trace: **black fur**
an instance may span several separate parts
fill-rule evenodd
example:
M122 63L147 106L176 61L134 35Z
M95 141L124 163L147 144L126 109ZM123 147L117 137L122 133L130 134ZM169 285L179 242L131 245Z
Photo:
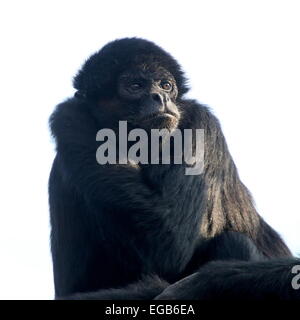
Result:
M207 301L216 300L244 300L278 301L281 300L300 300L300 295L299 290L294 290L291 284L293 276L291 269L295 264L300 262L295 259L277 259L270 261L251 262L247 261L216 261L210 262L205 265L197 272L167 287L164 292L155 298L157 300L203 300Z
M142 63L147 65L156 64L162 66L174 76L179 90L179 97L188 91L186 80L180 67L176 60L167 53L150 41L136 38L126 39L117 40L109 43L98 52L91 56L85 63L82 68L76 76L73 83L76 89L90 97L110 96L115 93L116 78L121 72L128 68Z
M149 41L134 38L112 41L87 61L74 80L74 86L78 91L76 96L58 105L50 120L51 131L56 140L57 150L49 181L49 198L52 230L51 238L56 298L77 299L146 299L161 298L222 299L226 298L265 299L272 297L280 299L300 299L299 291L291 291L290 270L299 260L290 258L291 253L279 236L257 213L248 190L240 180L234 163L229 152L218 121L206 106L182 97L187 91L186 81L179 65L170 55ZM199 176L186 176L184 165L98 165L95 157L98 144L95 139L97 131L102 128L116 128L119 120L129 118L129 110L133 105L117 95L117 79L120 74L141 64L155 68L162 67L171 73L176 80L178 95L172 100L180 115L177 128L205 129L205 172ZM145 97L138 101L138 105L143 105ZM285 258L279 262L273 258Z

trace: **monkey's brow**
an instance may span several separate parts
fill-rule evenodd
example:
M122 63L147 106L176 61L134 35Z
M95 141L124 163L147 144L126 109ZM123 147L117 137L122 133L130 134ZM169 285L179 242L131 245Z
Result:
M156 82L161 81L170 81L175 87L176 85L176 81L172 75L167 71L163 69L164 70L158 70L151 72L144 72L141 70L130 70L126 72L126 71L122 74L119 77L119 81L126 83L128 83L132 81L152 81Z
M126 73L128 72L125 73L120 75L119 79L124 80L128 80L135 79L144 78L142 74L139 72L130 72Z

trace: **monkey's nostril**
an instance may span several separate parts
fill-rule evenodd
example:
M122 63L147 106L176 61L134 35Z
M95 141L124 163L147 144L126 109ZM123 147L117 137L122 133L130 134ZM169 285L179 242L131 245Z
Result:
M151 95L153 100L157 102L162 103L162 100L160 95L156 93L152 93Z

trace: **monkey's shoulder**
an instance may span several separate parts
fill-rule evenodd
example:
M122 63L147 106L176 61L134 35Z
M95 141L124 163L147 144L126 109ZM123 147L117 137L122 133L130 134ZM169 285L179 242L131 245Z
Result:
M215 126L219 127L219 121L209 106L200 103L194 99L185 99L180 101L179 107L183 115L184 121L187 127L194 128L203 128Z
M51 131L54 136L59 136L64 133L68 133L69 134L75 132L83 134L90 131L95 126L93 117L90 114L88 105L76 98L70 98L57 105L49 120L49 123Z

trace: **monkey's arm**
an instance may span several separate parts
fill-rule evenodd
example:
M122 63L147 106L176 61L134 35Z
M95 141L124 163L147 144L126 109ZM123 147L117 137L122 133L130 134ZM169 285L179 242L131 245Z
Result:
M291 258L281 259L267 259L258 249L250 238L243 234L235 232L224 232L219 235L209 240L199 243L192 258L185 271L182 275L183 279L167 287L156 299L174 299L213 300L300 300L300 290L295 289L300 286L300 274L297 276L295 272L300 270L300 259ZM298 265L298 269L293 271L293 267ZM292 281L296 283L293 289Z
M168 287L159 295L154 299L159 300L274 300L300 300L299 280L299 274L297 279L297 275L292 272L294 267L300 264L300 259L294 259L280 259L256 262L228 261L216 261L208 263L193 274L183 279Z
M76 190L90 203L96 208L100 205L108 205L113 202L117 207L131 209L145 209L153 207L160 200L155 190L148 188L144 181L138 166L129 165L101 165L96 162L96 152L98 145L96 141L97 126L92 117L74 99L70 99L57 107L50 120L50 124L53 136L55 137L57 149L56 168L63 178L67 185Z
M58 300L152 300L166 288L169 284L165 281L161 279L157 276L144 276L141 280L124 287L116 288L104 289L92 292L80 293L64 297L59 297Z

